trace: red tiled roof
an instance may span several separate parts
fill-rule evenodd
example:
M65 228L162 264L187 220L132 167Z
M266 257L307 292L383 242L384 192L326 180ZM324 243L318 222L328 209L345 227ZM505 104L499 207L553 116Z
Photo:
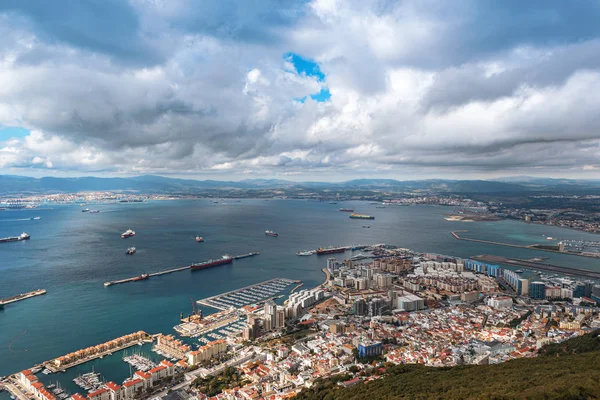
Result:
M85 400L85 397L82 395L78 393L76 393L71 396L71 398L74 400Z
M130 387L143 382L141 379L134 379L136 380L129 381L124 383L123 386L126 387Z
M137 375L144 379L147 379L151 377L151 374L150 374L146 372L141 371L137 371L136 370L135 375Z
M157 367L156 367L148 371L148 373L153 374L162 370L166 369L168 367L163 366L159 366Z
M26 375L32 375L32 371L27 369L20 372L23 374Z
M86 397L91 398L96 397L108 391L106 388L102 388L98 390L87 395L89 396Z
M120 390L121 386L118 385L113 382L107 382L106 385L109 389L113 391L116 391Z

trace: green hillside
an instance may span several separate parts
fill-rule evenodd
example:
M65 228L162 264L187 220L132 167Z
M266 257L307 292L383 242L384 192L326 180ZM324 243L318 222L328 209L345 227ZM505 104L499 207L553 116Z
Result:
M320 380L311 389L306 389L295 399L302 400L318 400L442 399L600 399L600 339L598 331L560 344L545 347L539 357L530 359L520 359L496 365L472 366L460 366L448 368L435 368L418 365L408 365L392 366L388 368L385 377L365 384L360 384L344 389L330 380Z

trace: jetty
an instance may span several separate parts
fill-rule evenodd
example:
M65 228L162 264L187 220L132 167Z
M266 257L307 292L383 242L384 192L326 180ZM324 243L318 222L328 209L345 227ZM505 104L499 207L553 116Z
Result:
M597 258L597 256L589 254L583 253L574 252L566 251L561 251L558 249L554 249L547 245L538 244L526 245L522 245L507 243L478 239L466 238L458 235L459 232L469 232L465 230L461 231L454 231L450 233L455 239L460 240L473 242L494 245L517 248L549 252L584 257L593 258Z
M250 252L250 253L239 255L232 257L234 259L240 259L255 256L261 254L258 252Z
M147 274L143 274L139 276L132 277L119 280L109 281L105 282L104 285L105 287L125 283L145 280L149 278L169 274L191 269L191 265L187 265L189 266L180 267L152 273ZM233 255L232 259L237 260L261 254L258 252L252 252L250 253L234 256Z
M516 258L509 258L501 256L491 255L477 255L477 256L470 257L475 260L486 262L499 263L512 266L521 267L550 272L560 273L570 275L579 276L596 279L600 279L600 272L577 268L566 267L520 259Z
M0 307L1 309L4 305L16 302L30 298L46 294L46 290L44 289L39 289L30 292L24 293L10 297L2 299L0 299Z

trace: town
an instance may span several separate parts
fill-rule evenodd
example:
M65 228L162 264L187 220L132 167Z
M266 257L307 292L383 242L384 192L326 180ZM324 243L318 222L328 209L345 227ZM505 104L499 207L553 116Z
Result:
M178 338L171 334L150 335L142 331L54 359L5 378L4 387L20 400L46 400L65 399L112 400L161 398L175 391L184 399L283 399L293 397L321 377L344 376L339 386L350 386L379 378L378 373L364 373L387 364L419 364L437 367L470 364L495 364L518 358L532 358L545 344L562 342L600 328L600 284L595 281L527 270L508 269L474 260L434 254L425 254L390 245L373 245L362 250L367 254L357 260L323 259L325 282L314 288L294 291L280 304L268 299L238 308L234 306L206 316L195 310L193 315L181 316L182 324L174 327L183 337ZM165 358L156 364L140 355L126 359L138 370L123 382L97 382L86 387L87 393L66 394L61 388L47 388L36 378L35 372L55 373L143 342L153 342L153 351ZM191 345L183 340L186 335L201 343Z

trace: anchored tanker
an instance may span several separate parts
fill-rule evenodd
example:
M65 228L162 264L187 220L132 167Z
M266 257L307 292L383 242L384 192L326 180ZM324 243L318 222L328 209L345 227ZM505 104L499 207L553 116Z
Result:
M233 259L234 258L228 255L224 255L221 259L215 260L210 260L202 263L194 264L190 265L190 269L193 270L201 270L212 267L216 266L221 265L232 263Z
M350 214L349 218L356 219L367 219L371 220L375 219L375 217L367 215L362 214L358 214L354 213L352 214Z
M9 237L0 239L0 243L11 242L17 241L28 240L30 239L30 235L24 232L22 234L16 237Z
M329 247L327 248L321 248L317 249L316 253L319 255L323 255L337 253L341 253L347 250L347 248L345 247Z

